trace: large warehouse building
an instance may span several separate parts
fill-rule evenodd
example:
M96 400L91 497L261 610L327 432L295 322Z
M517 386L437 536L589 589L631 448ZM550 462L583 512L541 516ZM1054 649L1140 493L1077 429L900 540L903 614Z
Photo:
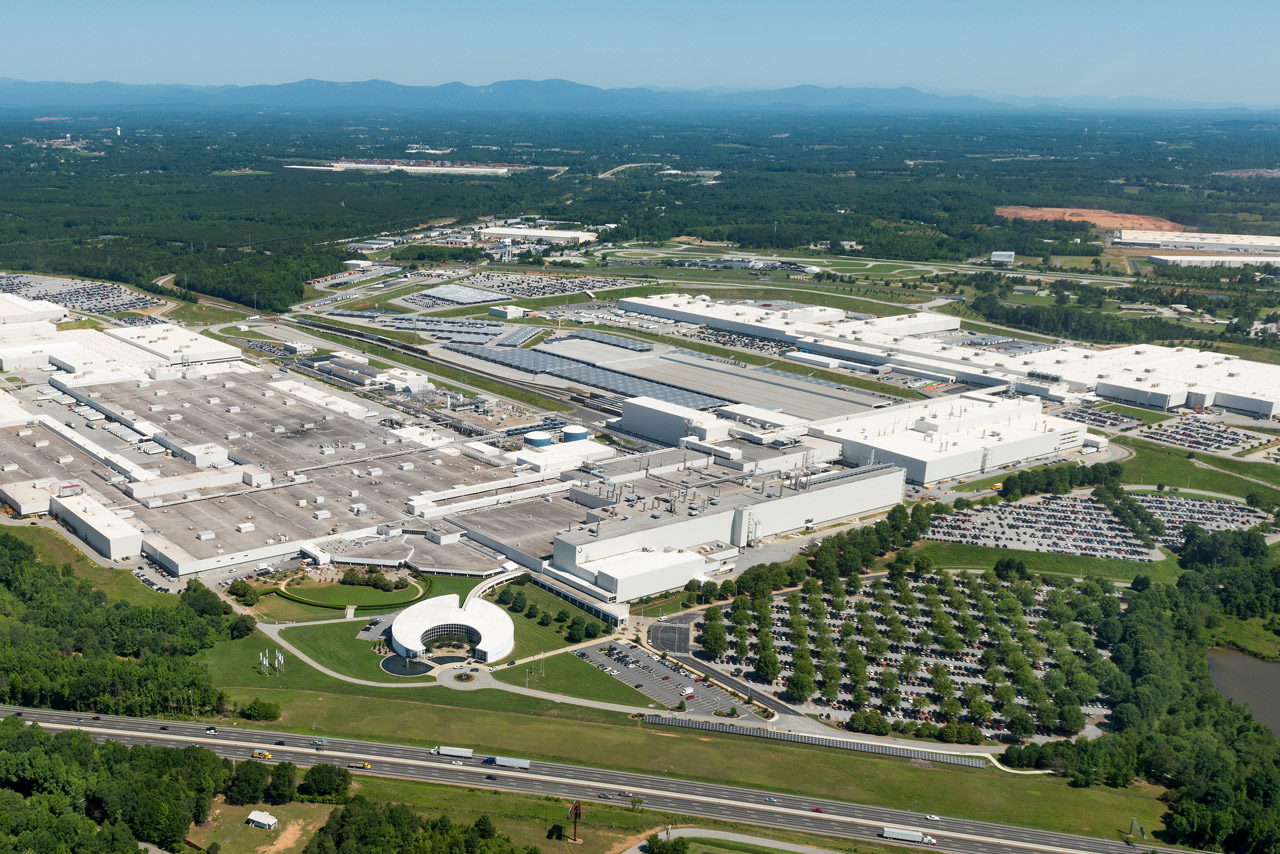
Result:
M929 312L869 319L841 319L844 313L828 309L805 311L710 301L679 294L665 294L649 297L624 298L618 303L628 311L764 338L795 346L795 353L821 356L863 367L884 367L910 375L987 387L1011 387L1020 392L1059 402L1094 393L1103 398L1159 409L1215 406L1252 416L1269 418L1280 414L1280 366L1242 360L1237 357L1182 347L1139 345L1096 350L1072 346L1041 345L961 331L959 318Z
M1260 266L1277 263L1278 259L1274 256L1260 255L1149 255L1146 260L1154 265L1212 268L1241 268L1247 266Z
M1111 241L1113 246L1174 250L1191 250L1224 253L1238 252L1260 254L1280 254L1280 237L1274 236L1183 232L1144 230L1120 230L1112 234Z
M510 240L518 242L574 245L592 242L598 237L594 232L529 228L491 227L480 229L480 236L487 240Z

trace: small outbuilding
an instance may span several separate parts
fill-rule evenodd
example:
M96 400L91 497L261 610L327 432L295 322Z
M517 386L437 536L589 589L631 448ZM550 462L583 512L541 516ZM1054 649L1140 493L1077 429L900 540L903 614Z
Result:
M268 830L275 830L278 824L278 820L272 815L264 811L255 810L250 812L247 818L247 822L253 826Z

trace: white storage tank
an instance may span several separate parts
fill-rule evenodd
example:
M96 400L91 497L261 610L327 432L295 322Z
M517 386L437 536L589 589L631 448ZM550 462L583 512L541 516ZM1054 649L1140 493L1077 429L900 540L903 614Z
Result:
M532 447L549 447L553 441L552 437L547 431L533 431L526 434L525 439L526 444Z
M562 441L566 442L575 441L580 441L589 439L589 430L585 427L577 425L568 425L562 429Z

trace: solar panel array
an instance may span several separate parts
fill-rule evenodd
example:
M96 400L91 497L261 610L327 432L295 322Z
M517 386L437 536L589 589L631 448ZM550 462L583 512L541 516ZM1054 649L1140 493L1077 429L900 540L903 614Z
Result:
M612 392L626 398L647 396L696 409L706 409L726 405L733 402L669 384L643 378L533 349L519 349L499 351L476 346L449 344L447 349L465 355L535 374L540 373L582 383L586 385Z
M462 305L476 304L496 301L507 298L502 294L495 292L454 284L446 284L414 294L415 297L426 297Z
M565 338L592 341L637 352L649 352L655 349L651 344L624 337L587 330L576 330L565 336Z
M519 347L533 338L543 330L536 327L523 327L517 329L496 341L494 346L503 347Z

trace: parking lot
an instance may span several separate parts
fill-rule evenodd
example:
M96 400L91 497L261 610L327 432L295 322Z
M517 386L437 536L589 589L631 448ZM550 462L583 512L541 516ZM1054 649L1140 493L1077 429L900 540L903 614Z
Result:
M1167 533L1157 540L1160 544L1175 548L1183 544L1182 530L1186 524L1193 523L1210 532L1225 530L1244 530L1267 521L1270 517L1266 513L1246 505L1220 500L1196 499L1167 495L1134 495L1135 500L1163 522Z
M30 299L51 301L77 312L100 314L143 310L163 305L163 301L138 294L117 284L32 275L0 275L0 292L14 294Z
M644 285L643 281L593 276L564 277L536 274L481 272L465 280L468 286L495 291L514 297L527 298L551 296L612 288Z
M1014 504L960 511L950 516L933 518L926 539L1002 548L1139 561L1154 561L1160 554L1148 549L1098 502L1091 498L1071 496L1051 496Z
M1058 417L1086 424L1090 426L1111 430L1125 432L1141 428L1145 424L1141 420L1113 412L1089 407L1077 407L1053 413Z
M1221 452L1262 442L1260 438L1227 426L1194 418L1185 418L1172 423L1166 423L1152 428L1144 433L1144 437L1166 444L1195 451Z
M751 717L744 703L714 685L697 681L698 677L685 670L678 664L646 651L634 644L609 648L581 650L574 654L601 670L628 684L665 706L676 707L683 700L688 711L709 714L728 711L735 706L745 719Z

